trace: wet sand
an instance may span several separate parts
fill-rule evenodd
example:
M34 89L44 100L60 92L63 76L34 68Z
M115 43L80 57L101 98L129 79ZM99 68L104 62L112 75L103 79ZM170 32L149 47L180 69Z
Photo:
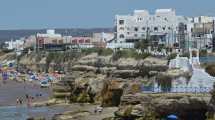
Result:
M26 104L26 100L25 95L28 94L30 96L34 97L34 100L31 102L36 102L45 101L49 99L49 98L52 94L51 89L45 88L40 88L39 84L28 82L20 82L9 80L8 79L4 85L2 81L0 81L0 106L15 106L16 104L16 99L19 98L23 99L23 105ZM36 97L36 93L37 95L38 93L43 95L40 97Z

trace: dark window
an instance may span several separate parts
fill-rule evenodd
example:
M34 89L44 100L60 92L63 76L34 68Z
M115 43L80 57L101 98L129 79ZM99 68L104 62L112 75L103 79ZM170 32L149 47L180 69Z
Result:
M154 27L154 31L158 31L158 27Z
M126 37L122 34L121 33L119 37L121 38L123 38Z
M90 39L86 39L85 41L86 43L90 43Z
M134 30L135 31L137 32L138 31L138 27L135 27Z
M124 24L124 20L119 20L119 24L122 25Z
M145 31L145 27L142 27L142 30Z

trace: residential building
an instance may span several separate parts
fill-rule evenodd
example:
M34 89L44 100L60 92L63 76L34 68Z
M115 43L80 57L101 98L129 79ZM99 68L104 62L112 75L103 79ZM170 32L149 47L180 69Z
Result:
M215 18L213 17L205 16L202 16L198 17L194 17L193 19L194 27L193 25L192 36L194 44L194 48L201 49L211 49L213 45L213 40L211 39L213 39L212 35L214 31L214 22Z
M189 23L187 19L184 17L180 16L176 16L175 10L171 9L159 9L157 10L156 10L154 15L150 15L148 11L146 10L135 10L133 14L134 15L116 15L115 21L116 27L116 41L114 42L121 43L133 43L142 39L149 39L146 37L150 37L151 39L150 38L152 44L164 44L167 46L172 46L177 42L177 37L176 35L178 31L177 30L179 23L183 23L185 24Z

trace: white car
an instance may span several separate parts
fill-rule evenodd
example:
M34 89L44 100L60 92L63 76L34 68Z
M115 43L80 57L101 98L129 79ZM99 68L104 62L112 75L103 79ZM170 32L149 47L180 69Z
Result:
M50 85L48 81L44 81L40 82L41 89L42 88L46 88L50 86L48 85Z

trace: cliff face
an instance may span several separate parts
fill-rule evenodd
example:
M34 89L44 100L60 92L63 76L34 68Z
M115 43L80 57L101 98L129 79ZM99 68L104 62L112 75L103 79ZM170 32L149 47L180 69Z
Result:
M98 54L91 54L81 58L77 61L73 62L69 65L67 65L67 72L66 76L63 80L58 83L56 83L56 87L54 89L55 93L55 97L63 99L68 96L71 102L94 102L98 101L102 103L103 106L118 106L120 103L121 96L126 93L137 92L141 92L141 83L144 79L143 77L145 73L140 73L140 68L144 61L142 60L137 60L129 58L130 59L120 59L117 61L112 61L110 56L98 56ZM162 63L162 66L166 66L166 63ZM146 78L144 82L150 82ZM65 88L62 90L56 90L61 88ZM63 91L65 93L59 93L59 91ZM153 66L154 62L149 66Z

